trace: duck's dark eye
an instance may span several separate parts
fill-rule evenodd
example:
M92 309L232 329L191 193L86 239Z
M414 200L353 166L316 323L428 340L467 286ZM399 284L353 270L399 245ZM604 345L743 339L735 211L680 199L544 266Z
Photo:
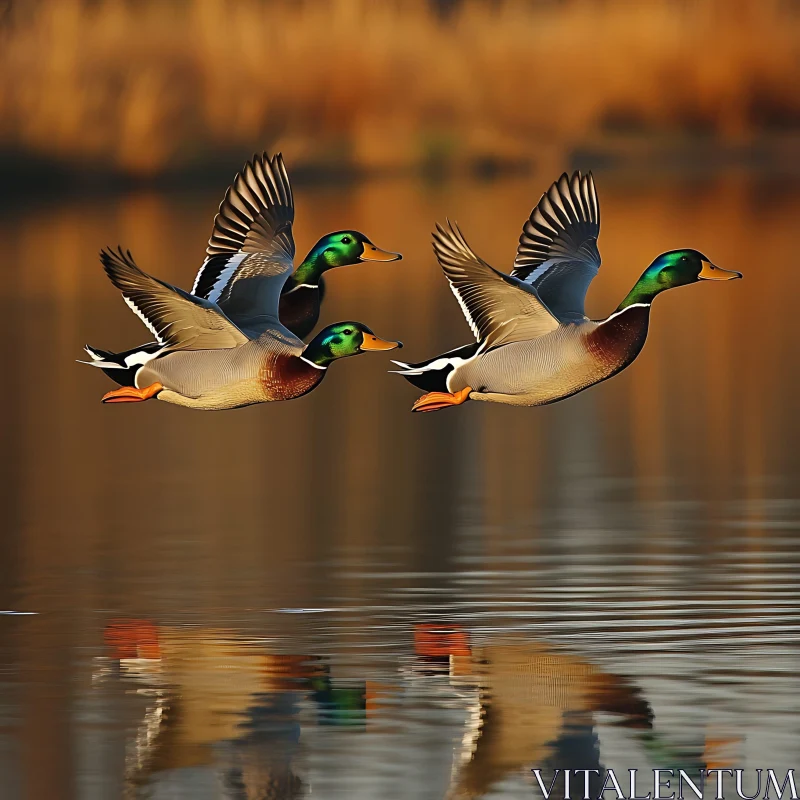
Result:
M348 236L344 236L341 240L342 243L347 244L351 243L352 239Z
M681 256L681 261L684 262L688 262L688 257L684 256L682 258Z
M349 328L348 328L343 331L344 335L346 335L348 336L353 334L353 330Z

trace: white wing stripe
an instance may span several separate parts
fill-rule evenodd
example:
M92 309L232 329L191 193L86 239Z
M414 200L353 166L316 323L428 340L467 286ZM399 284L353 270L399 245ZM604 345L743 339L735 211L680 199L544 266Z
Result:
M552 267L567 260L563 258L551 258L537 267L525 278L524 282L531 285L540 277Z
M204 261L197 273L191 290L191 294L196 294L200 280L203 274L208 260L208 256Z
M227 263L226 267L222 270L207 298L210 301L216 303L233 275L236 271L238 267L247 256L248 254L240 252L232 256Z
M128 296L122 295L125 302L129 307L142 321L161 345L165 345L165 340L155 327L133 301Z
M480 333L477 325L473 319L467 306L454 284L448 281L451 289L458 302L471 330L477 341L480 341Z

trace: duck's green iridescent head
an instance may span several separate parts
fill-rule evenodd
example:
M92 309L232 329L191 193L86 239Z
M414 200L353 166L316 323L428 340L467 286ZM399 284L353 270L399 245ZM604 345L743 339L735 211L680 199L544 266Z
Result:
M697 250L689 249L667 251L658 256L646 270L620 306L619 310L636 303L650 303L656 295L665 290L697 282L701 280L724 281L743 277L741 273L719 267L712 263L709 258Z
M384 340L376 336L367 326L357 322L341 322L329 326L322 330L307 346L303 354L305 358L312 361L319 366L327 366L332 361L370 351L386 351L403 347L402 342L398 341Z
M364 261L390 262L402 259L401 254L381 249L374 245L368 237L358 231L346 230L327 234L318 241L298 268L295 274L295 282L312 282L324 272L332 268L352 265Z
M723 281L742 277L741 273L720 268L711 262L709 258L696 250L689 249L666 252L658 256L650 266L645 274L650 274L652 279L665 288L672 288L703 280Z

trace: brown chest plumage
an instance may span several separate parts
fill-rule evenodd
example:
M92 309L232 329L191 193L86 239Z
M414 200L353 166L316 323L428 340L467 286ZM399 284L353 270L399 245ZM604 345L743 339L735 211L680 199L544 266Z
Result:
M321 291L319 287L309 287L301 286L281 296L279 306L279 317L282 324L300 338L307 336L314 328L319 318L321 302Z
M327 370L316 368L307 362L296 356L292 355L282 354L278 355L270 355L264 363L259 373L259 379L269 401L287 400L299 397L307 393L317 386L323 378Z
M649 322L650 306L630 306L597 327L586 337L586 348L596 360L614 372L621 370L635 359L644 345L647 335Z

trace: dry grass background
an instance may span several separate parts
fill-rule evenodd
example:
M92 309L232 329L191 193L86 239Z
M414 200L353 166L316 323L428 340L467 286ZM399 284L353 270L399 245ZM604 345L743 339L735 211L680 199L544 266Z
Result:
M425 0L319 0L303 2L274 0L35 0L10 6L0 26L0 147L7 156L34 155L79 167L149 176L211 162L221 154L281 147L292 151L293 163L344 161L366 168L396 168L436 162L525 161L550 153L555 157L619 131L655 142L699 137L737 146L770 132L800 129L800 16L794 0L604 0L487 2L478 0L451 3L447 15Z

